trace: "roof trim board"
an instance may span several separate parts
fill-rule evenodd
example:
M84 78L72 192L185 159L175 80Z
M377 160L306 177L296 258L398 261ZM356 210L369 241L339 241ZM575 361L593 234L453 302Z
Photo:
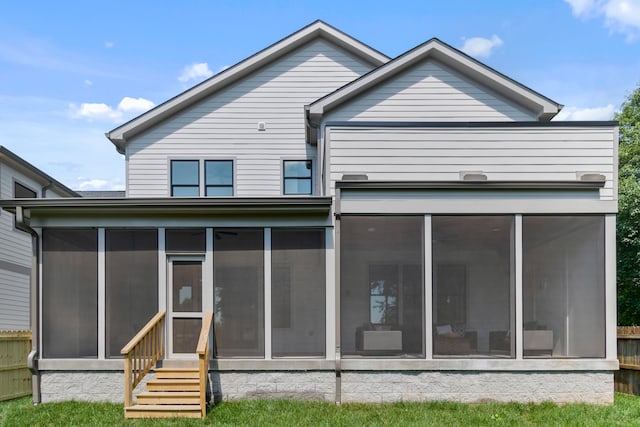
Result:
M373 87L424 60L431 58L440 62L492 90L537 115L541 121L547 121L552 118L561 110L563 106L480 62L436 38L432 38L426 42L384 64L346 85L310 104L308 110L311 123L316 126L320 123L324 114L344 103L367 91Z
M227 69L219 73L120 126L106 133L107 138L114 144L119 152L123 154L126 143L129 139L167 118L205 98L303 45L318 38L323 38L354 54L363 60L377 67L387 62L390 58L376 50L320 20L318 20Z
M200 213L208 215L219 213L223 214L234 213L252 214L261 213L276 213L280 212L304 214L327 214L331 211L332 197L292 197L270 198L177 198L84 198L62 199L10 199L0 200L0 208L13 213L18 209L23 209L29 217L36 212L43 215L69 214L74 213L85 215L135 214L144 215L171 213L195 214Z

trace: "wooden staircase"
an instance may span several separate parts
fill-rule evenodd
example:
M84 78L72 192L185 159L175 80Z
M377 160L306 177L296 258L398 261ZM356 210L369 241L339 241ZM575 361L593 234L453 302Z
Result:
M156 379L147 381L146 391L141 392L136 396L137 400L136 404L125 408L125 418L153 418L176 417L201 418L201 403L199 372L199 368L159 368L155 370Z
M120 351L125 357L125 379L124 414L125 418L165 418L170 417L205 418L207 406L206 392L210 354L208 338L213 317L213 312L206 312L196 350L198 359L194 361L194 367L164 367L155 369L155 378L146 382L146 390L137 394L135 404L133 404L133 390L151 370L163 355L164 321L165 312L160 312Z

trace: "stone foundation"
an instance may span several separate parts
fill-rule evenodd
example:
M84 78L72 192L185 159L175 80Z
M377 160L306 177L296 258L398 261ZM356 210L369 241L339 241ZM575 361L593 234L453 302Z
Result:
M342 402L366 402L427 401L484 402L490 401L507 402L511 401L528 402L536 402L551 401L557 403L569 403L578 402L604 404L613 404L614 388L612 372L479 372L475 371L439 372L435 371L429 372L406 371L402 372L362 372L346 372L342 374Z
M341 402L443 401L472 402L500 401L538 402L549 401L560 403L581 402L603 404L613 404L614 389L613 372L497 372L459 371L346 371L341 374ZM336 385L335 372L331 371L219 371L210 373L213 396L219 400L262 399L283 399L335 401ZM69 400L123 402L123 373L116 371L94 372L70 371L48 371L41 374L41 394L43 403ZM143 389L144 382L136 388L136 392ZM153 377L152 373L145 380Z
M210 376L212 380L213 393L215 398L225 400L254 399L282 399L334 401L336 383L334 371L313 372L300 372L290 371L288 372L211 372Z
M95 371L91 372L75 371L50 371L41 373L41 403L75 400L79 401L124 403L124 379L123 372L113 371ZM134 391L134 395L144 390L146 382L150 379L154 378L154 374L148 374Z

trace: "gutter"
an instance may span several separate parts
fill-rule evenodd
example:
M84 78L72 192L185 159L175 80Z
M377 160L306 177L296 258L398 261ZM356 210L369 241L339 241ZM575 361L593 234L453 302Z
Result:
M27 366L32 375L32 395L33 405L38 405L41 401L40 372L38 368L38 363L39 351L38 347L39 339L39 312L38 308L39 296L38 286L39 282L39 236L37 232L29 226L27 218L25 218L23 208L18 206L15 213L15 220L16 228L32 235L32 269L30 281L30 297L31 301L30 308L31 330L32 334L31 343L31 350L27 358Z

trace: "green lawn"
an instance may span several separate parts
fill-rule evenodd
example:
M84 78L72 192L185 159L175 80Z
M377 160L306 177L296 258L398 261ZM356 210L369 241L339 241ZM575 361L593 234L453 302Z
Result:
M372 405L366 404L346 404L339 406L329 403L296 402L288 401L257 401L223 402L210 409L206 421L181 419L177 420L123 420L121 404L98 404L71 402L46 404L32 406L30 397L0 403L0 426L15 427L66 426L149 426L252 425L261 426L268 425L283 426L302 425L347 426L351 427L380 425L395 426L419 425L430 426L533 426L640 426L640 397L616 394L615 405L609 406L576 404L560 406L548 403L540 404L500 404L494 403L480 404L434 403L403 403Z

